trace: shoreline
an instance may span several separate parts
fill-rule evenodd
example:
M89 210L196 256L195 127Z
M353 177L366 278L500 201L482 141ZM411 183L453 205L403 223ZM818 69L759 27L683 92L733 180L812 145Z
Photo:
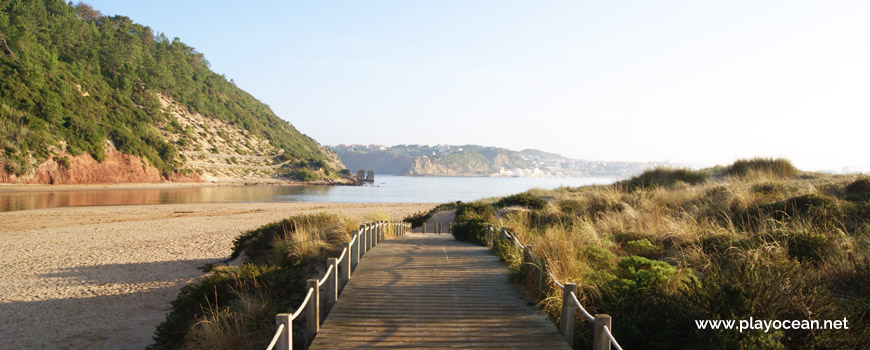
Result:
M108 190L138 190L142 189L151 190L178 189L213 187L261 187L284 186L357 186L353 183L335 182L325 181L307 182L309 183L279 180L271 181L254 180L248 181L206 182L171 182L139 183L115 183L93 184L60 184L56 185L48 184L22 184L0 183L0 193L29 192L75 191Z

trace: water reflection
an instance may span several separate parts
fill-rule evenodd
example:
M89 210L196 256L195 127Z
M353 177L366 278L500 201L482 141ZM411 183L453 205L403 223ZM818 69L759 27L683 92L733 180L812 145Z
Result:
M533 188L555 188L561 186L579 186L593 184L611 183L615 179L603 178L569 178L559 179L537 178L442 178L380 176L372 186L226 186L160 189L116 189L18 192L0 192L0 211L6 211L61 207L163 204L253 202L346 202L369 203L440 203L460 200L467 201L489 197L509 195Z

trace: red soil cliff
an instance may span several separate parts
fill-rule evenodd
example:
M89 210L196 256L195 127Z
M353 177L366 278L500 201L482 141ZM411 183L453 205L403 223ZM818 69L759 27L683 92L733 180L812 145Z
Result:
M106 157L102 162L98 162L87 153L74 157L65 152L54 158L39 164L33 173L22 176L16 176L6 173L5 169L0 169L0 182L5 183L32 184L94 184L117 183L153 183L166 181L179 182L202 182L197 174L188 175L172 174L168 179L163 177L155 167L136 156L124 154L108 146L105 151ZM58 163L57 157L67 157L69 166L65 167Z

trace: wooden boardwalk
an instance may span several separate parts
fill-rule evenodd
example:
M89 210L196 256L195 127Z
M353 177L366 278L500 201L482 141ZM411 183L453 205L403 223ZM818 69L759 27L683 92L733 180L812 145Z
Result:
M431 235L409 234L398 238L385 241L364 256L314 340L311 349L409 348L420 349L570 349L554 325L541 314L528 306L507 279L508 272L501 262L484 247L455 241L451 235Z

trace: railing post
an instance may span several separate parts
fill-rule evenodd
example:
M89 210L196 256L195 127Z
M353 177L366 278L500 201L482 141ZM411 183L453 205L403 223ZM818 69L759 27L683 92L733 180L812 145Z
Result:
M361 256L363 255L367 252L368 242L367 244L368 228L368 224L364 224L363 227L361 234L362 241L361 252Z
M318 279L307 279L307 287L315 289L309 301L306 312L306 339L307 345L311 343L319 330L320 316L320 296L318 283Z
M376 233L378 229L378 224L379 223L375 222L370 225L369 240L370 238L369 250L370 250L375 247L376 243L377 245L377 240Z
M573 335L575 315L575 306L569 293L573 292L576 296L577 288L577 284L565 281L564 286L562 300L562 306L561 329L563 336L570 346L573 346Z
M367 229L367 225L363 224L365 225L360 225L359 238L358 240L359 244L359 257L361 258L364 254L366 249L366 245L365 238Z
M371 249L372 245L372 233L374 229L374 225L373 224L369 224L367 225L366 236L366 243L367 241L366 248L366 252L367 252Z
M422 225L422 233L425 234L426 232L426 223L425 221Z
M331 266L333 269L331 273L327 278L326 284L327 284L329 288L327 288L326 309L330 310L333 304L337 301L338 297L339 285L338 279L339 275L339 267L337 258L328 258L328 266Z
M276 327L283 324L284 328L281 333L274 349L275 350L292 350L292 323L291 314L287 313L281 313L276 315Z
M352 246L350 242L345 242L345 248L347 251L347 255L342 262L342 270L340 282L340 287L343 289L346 284L349 280L351 276L351 272L352 262L351 264L352 256Z
M355 253L353 254L354 260L351 267L355 268L359 261L361 254L360 250L361 244L362 235L360 233L363 231L360 229L356 235L356 239L354 243L355 249Z
M451 223L453 222L449 223L448 229L448 233L452 234L453 230L453 223Z
M605 326L612 331L611 321L611 317L606 314L596 314L593 323L594 327L593 342L593 350L611 350L611 341L607 336L605 332L604 327Z

